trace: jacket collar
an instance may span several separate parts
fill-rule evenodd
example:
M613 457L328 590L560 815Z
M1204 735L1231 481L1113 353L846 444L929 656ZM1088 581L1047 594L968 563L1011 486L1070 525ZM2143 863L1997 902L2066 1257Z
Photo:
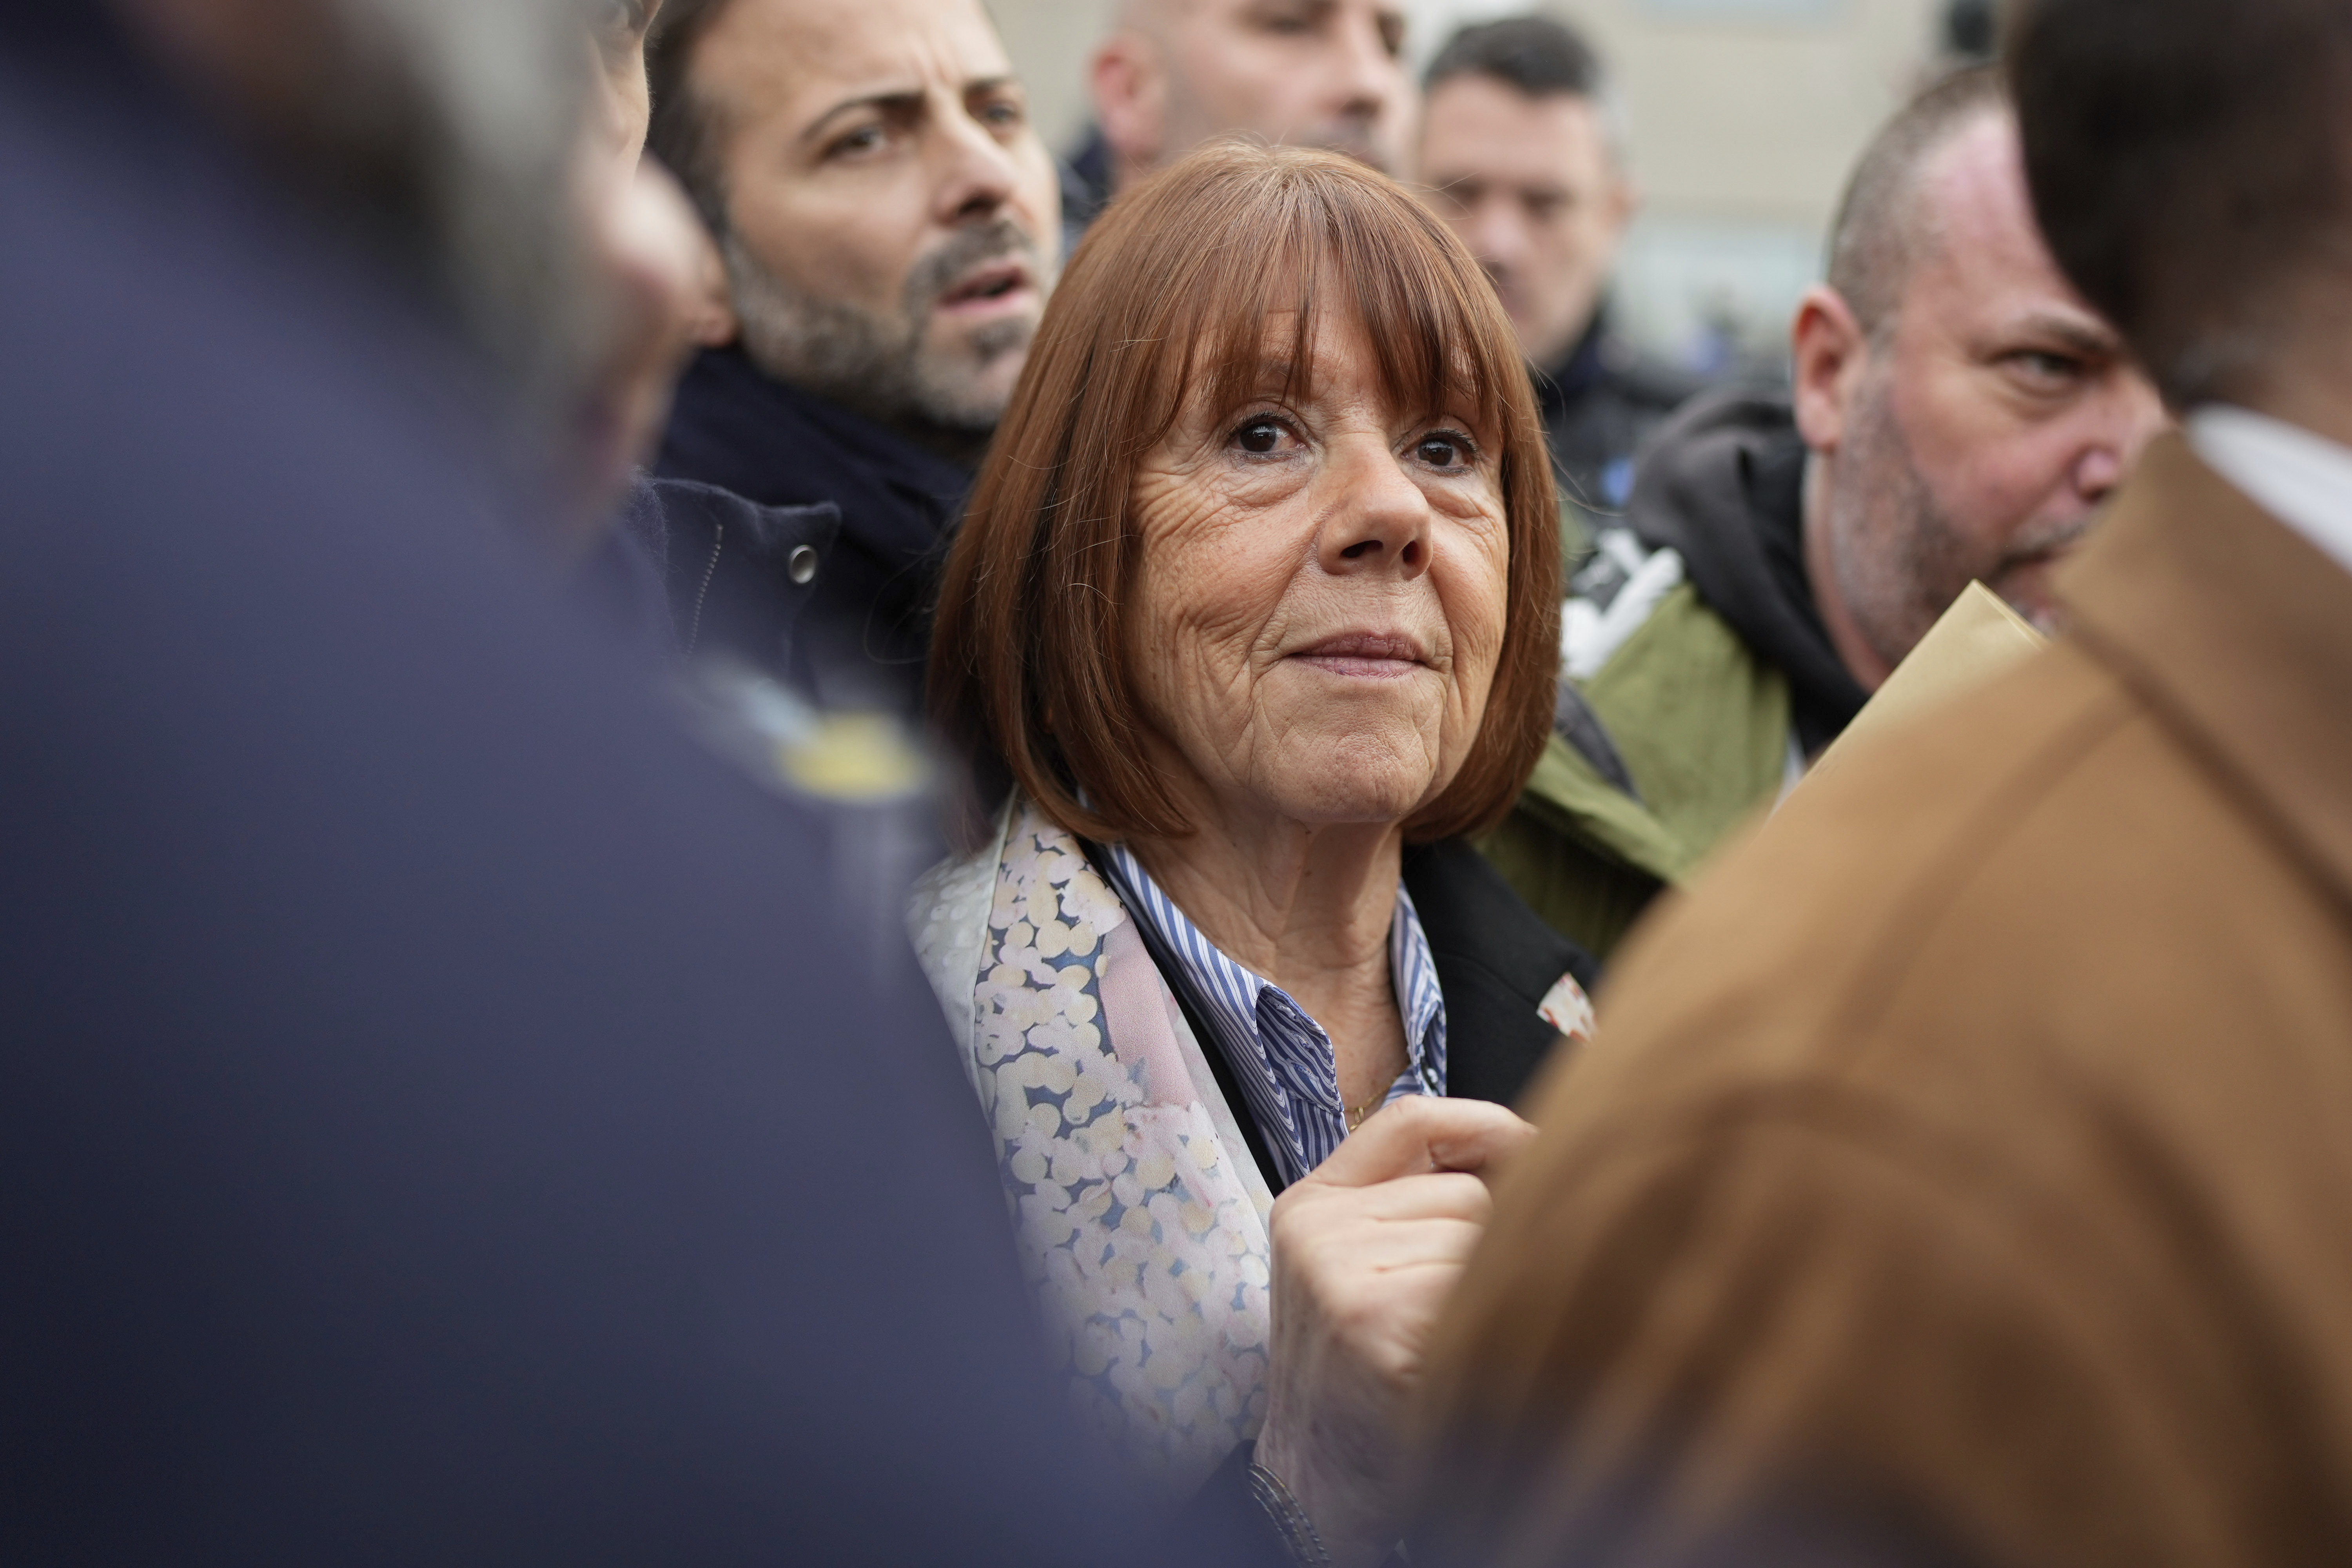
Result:
M2115 671L2342 890L2352 887L2352 574L2218 476L2177 436L2151 445L2094 542L2060 580L2082 645Z
M860 413L765 374L736 346L699 353L679 386L658 467L660 474L717 486L764 506L801 506L833 501L842 509L844 533L880 557L919 558L936 545L970 489L972 474Z
M1539 409L1547 417L1585 395L1601 380L1605 367L1603 352L1607 335L1606 310L1598 309L1581 336L1569 351L1535 378Z

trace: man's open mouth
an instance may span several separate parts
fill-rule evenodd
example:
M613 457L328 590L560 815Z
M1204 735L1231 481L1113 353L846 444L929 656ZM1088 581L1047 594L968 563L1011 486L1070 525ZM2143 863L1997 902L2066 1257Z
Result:
M1018 261L1009 260L984 266L966 275L941 294L939 302L941 309L981 306L1027 289L1031 281L1028 267Z

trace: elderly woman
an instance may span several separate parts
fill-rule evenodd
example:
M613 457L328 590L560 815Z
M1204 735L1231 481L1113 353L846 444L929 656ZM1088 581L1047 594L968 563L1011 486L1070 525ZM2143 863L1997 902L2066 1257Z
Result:
M1318 1521L1379 1513L1381 1434L1433 1310L1486 1213L1475 1167L1524 1123L1443 1096L1509 1101L1551 1047L1587 1019L1575 954L1462 842L1505 814L1535 763L1553 712L1559 569L1552 483L1528 378L1507 321L1468 254L1398 184L1328 153L1225 144L1195 154L1122 201L1088 236L1055 294L947 565L929 674L935 717L1003 806L973 830L978 852L934 870L917 891L914 932L994 1134L1025 1263L1079 1401L1128 1456L1180 1491L1192 1489L1258 1432L1256 1485L1286 1480Z

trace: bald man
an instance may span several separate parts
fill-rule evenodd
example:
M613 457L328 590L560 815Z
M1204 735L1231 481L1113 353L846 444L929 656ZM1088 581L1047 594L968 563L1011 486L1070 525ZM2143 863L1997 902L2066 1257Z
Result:
M1081 226L1116 192L1220 133L1243 132L1274 142L1319 146L1344 153L1391 174L1402 173L1415 113L1416 94L1403 63L1405 11L1396 0L1123 0L1112 30L1091 57L1087 73L1097 128L1071 163L1076 181L1065 189L1074 226Z
M1025 94L979 0L668 0L649 49L652 151L680 176L719 242L727 289L707 349L682 382L656 470L772 507L834 504L840 510L840 536L813 558L786 555L777 593L809 590L784 676L828 707L908 711L917 708L930 564L1017 379L1057 269L1059 206L1053 162L1029 121Z
M1599 952L1610 949L1654 895L1692 870L1730 828L1772 801L1831 742L1971 579L1981 579L2032 619L2050 621L2049 569L2079 542L2141 447L2165 423L2158 396L2113 331L2056 269L2030 213L2014 117L1997 74L1979 68L1932 88L1881 131L1858 166L1833 231L1828 283L1807 293L1793 324L1794 392L1710 394L1661 428L1637 479L1623 528L1605 532L1568 606L1559 730L1519 805L1487 849L1521 891L1561 932Z

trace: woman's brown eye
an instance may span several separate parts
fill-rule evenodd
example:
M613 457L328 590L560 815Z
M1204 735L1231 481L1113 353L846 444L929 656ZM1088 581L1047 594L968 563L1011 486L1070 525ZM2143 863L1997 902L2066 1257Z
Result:
M1272 453L1279 443L1281 433L1280 426L1271 420L1259 420L1244 425L1237 433L1237 439L1244 450L1255 455L1266 455Z
M1419 454L1423 461L1433 467L1444 468L1452 466L1463 457L1458 444L1454 438L1446 437L1434 437L1424 439L1420 445Z

